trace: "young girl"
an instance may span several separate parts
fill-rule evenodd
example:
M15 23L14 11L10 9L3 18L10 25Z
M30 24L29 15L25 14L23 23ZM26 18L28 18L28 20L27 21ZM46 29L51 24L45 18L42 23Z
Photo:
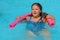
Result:
M48 24L49 26L47 19L48 18L50 17L54 23L54 18L50 15L42 12L42 7L39 3L35 3L31 5L33 6L31 7L32 9L31 16L27 16L26 18L27 22L26 32L25 35L25 39L23 40L35 40L33 39L37 36L39 36L43 37L43 40L51 40L50 37L50 32L44 27Z

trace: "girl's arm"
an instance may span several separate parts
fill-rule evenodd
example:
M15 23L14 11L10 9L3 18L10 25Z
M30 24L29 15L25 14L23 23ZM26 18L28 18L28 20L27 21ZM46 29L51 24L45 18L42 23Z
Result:
M27 17L23 19L22 22L25 22L30 19L30 16L25 16ZM18 16L17 19L21 18L21 16Z
M46 17L46 23L51 26L54 26L55 22L55 18L51 15L48 14Z
M44 22L48 25L53 26L55 23L55 19L52 15L45 13L43 13L43 17L42 18L43 22Z
M55 18L51 15L48 14L46 17L46 19L51 18L54 23L55 23Z
M19 17L13 22L9 25L11 29L13 27L17 24L17 23L23 20L28 16L32 14L30 13L24 15L20 17Z

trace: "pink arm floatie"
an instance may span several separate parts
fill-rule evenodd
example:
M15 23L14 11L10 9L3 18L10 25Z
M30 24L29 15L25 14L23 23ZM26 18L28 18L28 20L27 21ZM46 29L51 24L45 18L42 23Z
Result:
M52 25L53 27L54 23L51 18L47 18L48 23L51 27Z
M30 13L28 13L24 15L19 18L18 18L8 26L10 26L10 28L13 28L18 22L24 20L22 19L27 18L25 17L31 15L31 11Z

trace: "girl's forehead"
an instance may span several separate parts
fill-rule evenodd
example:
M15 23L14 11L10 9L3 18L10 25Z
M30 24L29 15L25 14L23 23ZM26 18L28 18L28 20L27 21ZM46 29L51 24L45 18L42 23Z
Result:
M33 6L31 7L33 8L39 8L39 7L35 5Z
M32 7L36 6L37 7L39 6L37 5L33 5Z

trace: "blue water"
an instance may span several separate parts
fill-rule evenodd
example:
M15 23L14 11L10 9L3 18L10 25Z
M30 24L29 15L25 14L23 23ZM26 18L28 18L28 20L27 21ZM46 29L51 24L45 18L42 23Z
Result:
M26 13L31 11L31 5L35 2L39 2L43 7L43 12L46 12L54 16L55 18L55 26L53 28L49 28L51 32L52 35L51 36L52 40L60 40L60 22L59 24L60 20L60 0L0 0L0 40L23 40L24 31L26 26L26 23L19 23L13 28L9 28L9 24L15 20L17 16L20 16ZM40 38L39 37L34 40L39 40Z

